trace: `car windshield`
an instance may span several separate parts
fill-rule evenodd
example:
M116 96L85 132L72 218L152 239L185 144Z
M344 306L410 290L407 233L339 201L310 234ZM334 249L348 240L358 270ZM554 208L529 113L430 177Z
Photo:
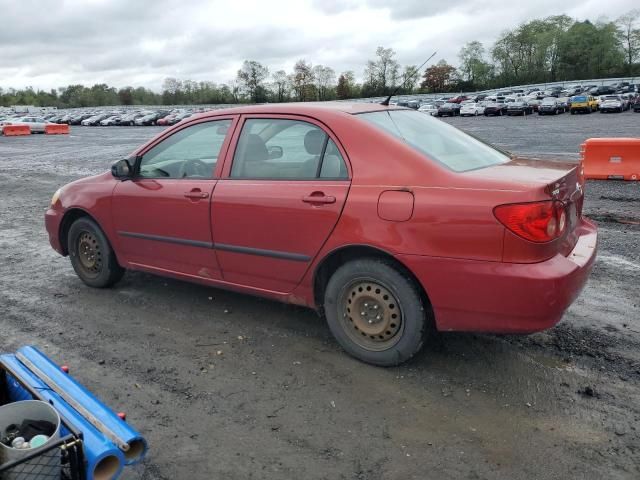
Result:
M457 173L509 162L511 158L506 154L457 129L444 122L416 112L397 110L390 110L360 114L359 117L386 132L402 140L415 149Z
M575 102L586 102L587 100L588 99L584 96L577 96L573 98L574 103Z

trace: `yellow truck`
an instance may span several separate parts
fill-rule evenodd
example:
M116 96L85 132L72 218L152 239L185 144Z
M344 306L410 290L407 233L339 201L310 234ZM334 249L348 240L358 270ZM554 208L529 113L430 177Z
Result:
M571 99L571 103L570 110L571 114L575 114L577 112L583 112L590 113L596 111L598 107L596 99L590 95L579 95L575 96Z

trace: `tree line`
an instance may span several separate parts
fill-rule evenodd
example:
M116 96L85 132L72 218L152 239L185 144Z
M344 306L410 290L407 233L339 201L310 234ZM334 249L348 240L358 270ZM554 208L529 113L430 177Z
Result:
M245 60L234 79L224 83L166 78L159 93L143 87L114 88L103 83L91 86L75 85L44 91L31 88L0 90L0 106L25 105L68 107L87 107L107 105L133 105L220 104L331 100L369 97L387 95L398 89L399 94L471 91L523 84L640 75L640 10L635 9L612 21L604 19L580 21L561 15L532 20L500 34L494 44L487 48L479 41L470 41L462 47L458 56L459 64L457 68L443 59L428 68L420 75L416 65L401 65L396 58L396 53L392 48L378 47L373 58L367 60L360 83L352 70L338 73L330 66L314 65L303 58L297 61L290 72L283 70L272 71L256 60Z

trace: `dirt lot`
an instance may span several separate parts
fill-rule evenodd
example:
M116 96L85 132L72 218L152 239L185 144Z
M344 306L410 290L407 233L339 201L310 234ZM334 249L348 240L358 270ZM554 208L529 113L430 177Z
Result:
M77 280L68 261L49 248L42 215L55 189L71 180L102 171L157 132L158 128L74 127L71 136L0 138L0 352L11 352L23 344L36 344L58 361L68 363L75 375L109 404L128 413L129 420L145 434L152 446L147 460L124 476L135 479L640 479L640 183L588 182L585 212L599 223L601 240L598 260L586 289L554 330L526 337L444 334L432 339L420 357L400 368L374 368L349 358L337 347L323 321L310 311L255 298L133 272L112 290L92 290ZM451 119L447 121L518 153L576 159L581 141L592 136L639 136L640 114Z

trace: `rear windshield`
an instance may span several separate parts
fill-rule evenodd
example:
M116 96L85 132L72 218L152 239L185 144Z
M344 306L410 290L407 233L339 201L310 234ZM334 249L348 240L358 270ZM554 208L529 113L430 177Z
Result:
M574 96L574 101L577 102L586 102L587 100L588 99L584 96L576 96L575 98Z
M360 114L357 116L386 132L402 140L415 149L457 173L509 162L511 158L505 153L481 141L442 121L419 112L402 110L390 110Z

